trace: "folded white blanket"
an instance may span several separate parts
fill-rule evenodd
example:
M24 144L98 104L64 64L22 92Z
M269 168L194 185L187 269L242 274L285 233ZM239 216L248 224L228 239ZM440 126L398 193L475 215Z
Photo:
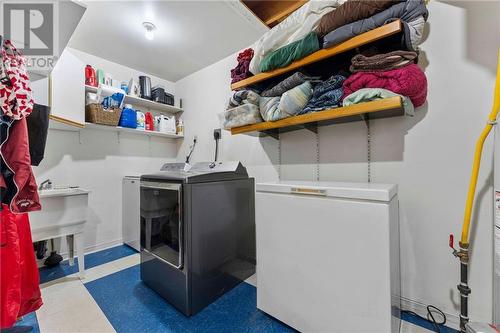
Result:
M339 6L347 0L311 0L290 15L282 22L274 27L266 33L251 47L254 51L254 55L250 63L249 70L254 74L260 73L260 63L267 54L293 42L303 38L317 27L322 16Z

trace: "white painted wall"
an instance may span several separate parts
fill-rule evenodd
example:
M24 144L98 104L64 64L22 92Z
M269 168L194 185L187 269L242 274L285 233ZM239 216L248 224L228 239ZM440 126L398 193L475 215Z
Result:
M68 48L69 51L76 56L92 66L95 70L100 69L104 70L106 73L110 73L113 79L116 79L122 81L129 82L130 78L134 78L137 82L140 75L148 75L151 79L152 87L159 84L163 85L166 91L175 95L175 83L158 77L151 74L142 72L96 56L73 48ZM179 101L176 98L176 103Z
M118 141L117 133L85 129L79 132L70 132L50 129L44 159L39 166L33 168L38 182L50 178L54 184L60 184L77 185L92 191L89 197L89 217L86 229L85 242L87 250L96 250L121 243L122 233L122 178L127 175L138 175L158 171L163 163L176 160L178 148L178 140L163 138L121 133ZM128 81L130 77L136 77L142 73L135 70L77 50L71 49L69 51L95 68L100 68L112 74L114 78ZM175 93L174 83L152 76L152 84L163 84L168 92Z
M429 5L430 17L420 62L427 75L429 84L428 103L417 110L415 118L396 118L372 121L372 178L374 182L399 184L401 233L402 295L412 301L403 303L421 312L423 304L434 304L453 316L459 312L459 301L456 289L459 265L448 247L448 234L459 235L474 146L477 137L485 122L491 104L500 28L498 17L500 2L457 1L443 2L431 1ZM180 148L178 160L183 160L193 136L198 134L199 144L193 156L194 162L213 158L212 129L219 127L216 114L223 110L230 92L229 70L236 64L234 55L176 82L176 93L184 99L186 131L186 139ZM492 175L492 142L490 138L486 145L478 189L479 196L473 220L481 222L472 231L473 248L470 279L472 291L470 298L470 317L474 320L490 321L492 311L492 197L491 193ZM321 128L319 133L320 143L320 180L367 181L366 130L363 122ZM278 142L270 138L258 138L241 135L232 137L227 131L222 134L222 160L241 160L258 181L278 179ZM315 180L316 175L316 143L314 134L304 130L281 135L281 179Z

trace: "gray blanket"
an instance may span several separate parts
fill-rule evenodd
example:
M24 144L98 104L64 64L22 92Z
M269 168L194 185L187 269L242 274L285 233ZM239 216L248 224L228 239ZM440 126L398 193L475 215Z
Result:
M304 74L300 72L296 72L271 88L264 91L260 94L263 97L273 97L280 96L287 91L307 81L320 81L318 77L311 77Z
M368 18L345 25L329 33L324 37L323 48L327 48L338 44L358 35L381 26L397 19L401 19L403 23L404 37L404 42L407 49L412 51L416 51L414 44L412 44L412 39L415 40L413 35L420 32L414 30L416 24L408 24L415 20L421 21L421 15L426 22L428 15L428 11L423 0L411 0L394 5L387 9Z

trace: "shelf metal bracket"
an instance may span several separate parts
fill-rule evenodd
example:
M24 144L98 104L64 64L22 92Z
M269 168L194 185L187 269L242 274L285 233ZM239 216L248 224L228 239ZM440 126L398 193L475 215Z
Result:
M120 143L120 132L119 131L115 132L117 133L117 141L119 145Z
M275 139L279 141L280 135L279 129L275 130L270 130L264 131L262 132L269 136L270 136Z
M318 133L318 124L316 123L308 123L303 125L305 129L306 129L316 134Z
M371 149L371 135L370 118L368 113L364 114L361 115L361 116L365 123L367 131L367 182L371 184L371 160L372 156Z
M81 145L82 144L81 131L80 129L78 132L78 136L79 144Z

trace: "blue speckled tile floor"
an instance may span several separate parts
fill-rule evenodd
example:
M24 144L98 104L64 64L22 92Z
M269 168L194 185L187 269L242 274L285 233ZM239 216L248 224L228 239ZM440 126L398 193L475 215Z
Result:
M180 313L161 297L141 282L139 270L139 255L132 249L123 245L86 255L87 280L82 280L70 275L77 271L77 266L69 266L66 261L59 267L51 269L42 268L40 272L42 284L42 294L45 304L36 314L27 315L16 325L28 325L34 327L34 333L111 332L165 332L169 333L206 332L263 332L268 333L295 332L293 329L256 309L256 288L248 283L242 283L210 305L195 316L188 318ZM428 333L432 331L432 325L425 320L404 313L401 333ZM441 327L441 333L453 333L457 332L446 327Z
M296 332L291 328L268 316L256 308L256 288L246 283L242 283L210 305L198 314L189 318L180 313L161 297L142 283L140 279L139 265L138 265L86 284L84 284L117 332L129 333L142 332L220 332L267 332L271 333Z
M125 245L121 245L85 255L85 269L87 269L101 265L133 254L138 253L133 249ZM40 277L40 282L41 284L73 274L78 271L78 260L76 257L74 265L70 266L68 260L61 262L58 266L51 268L43 267L39 269Z

